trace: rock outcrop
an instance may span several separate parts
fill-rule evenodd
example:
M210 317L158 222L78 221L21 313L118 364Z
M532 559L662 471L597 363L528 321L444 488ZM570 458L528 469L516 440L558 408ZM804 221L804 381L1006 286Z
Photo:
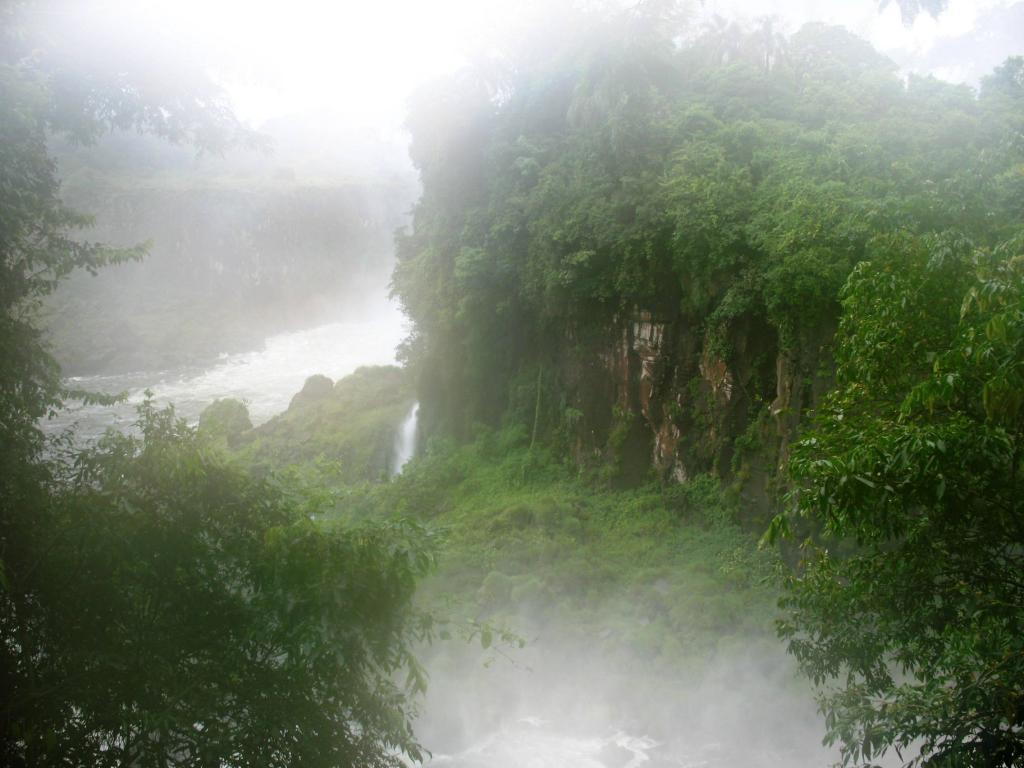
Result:
M556 354L568 405L583 415L575 423L572 446L578 464L617 461L620 478L627 482L640 480L652 471L667 481L681 482L706 472L737 482L754 512L767 511L772 485L805 412L817 404L829 386L831 371L830 345L834 323L803 332L795 349L783 349L773 328L750 317L732 323L723 344L687 318L637 308L600 332L569 330L563 349Z

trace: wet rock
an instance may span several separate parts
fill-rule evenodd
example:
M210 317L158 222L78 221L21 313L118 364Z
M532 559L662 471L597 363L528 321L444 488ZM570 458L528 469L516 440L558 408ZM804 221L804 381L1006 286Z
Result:
M326 376L320 374L316 374L307 378L304 384L302 390L293 397L289 405L289 409L299 406L307 405L330 396L334 388L334 384L332 380Z
M230 446L235 447L240 436L253 428L248 411L244 403L234 398L217 399L204 409L199 418L199 428L200 434L225 438Z

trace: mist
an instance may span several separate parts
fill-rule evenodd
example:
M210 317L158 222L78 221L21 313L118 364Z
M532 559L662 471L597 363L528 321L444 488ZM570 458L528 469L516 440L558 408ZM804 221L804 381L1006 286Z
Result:
M458 646L425 653L431 680L417 727L425 746L434 753L427 765L490 766L501 768L521 765L564 766L712 765L717 766L811 766L832 764L839 754L820 745L820 715L784 652L768 640L740 642L737 647L688 664L660 664L638 649L617 649L606 639L595 644L572 628L558 627L556 618L538 629L536 622L525 621L517 628L529 634L526 649L501 655L481 653Z
M856 446L909 422L917 400L955 409L921 382L961 355L955 340L1000 334L956 325L990 309L969 280L1014 275L1020 227L1022 1L1018 0L515 2L496 0L374 3L25 0L3 11L3 194L12 213L0 226L11 296L5 325L11 456L0 538L0 582L15 584L0 620L15 701L0 751L16 764L167 764L615 768L906 765L925 757L997 742L1015 766L1022 714L1002 702L982 724L942 721L943 701L922 698L921 715L892 723L904 695L967 690L1014 655L1020 589L993 576L971 594L992 596L998 630L978 628L990 604L940 613L957 598L942 592L918 625L897 566L916 569L906 588L990 578L987 555L968 576L922 575L936 561L958 564L952 523L921 536L935 552L914 550L918 508L975 498L946 460L960 442L926 433L937 456L920 475L883 478L882 460L839 481L816 473L866 460ZM1015 373L985 386L984 404L967 411L1016 439L1020 424ZM891 497L847 499L851 484L895 496L919 478L931 484L902 509L910 525L872 521L898 507ZM935 638L962 631L971 637L946 656ZM1012 566L1020 548L993 546ZM173 633L197 620L195 642ZM85 681L52 684L80 667ZM976 701L947 710L989 712Z

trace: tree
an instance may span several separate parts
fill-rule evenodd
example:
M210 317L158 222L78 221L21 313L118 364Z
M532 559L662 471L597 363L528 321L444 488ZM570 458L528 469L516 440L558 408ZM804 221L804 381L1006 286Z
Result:
M0 5L0 188L0 347L4 363L0 370L0 443L12 451L34 453L40 448L36 421L60 403L61 388L58 368L46 350L33 316L38 300L55 289L62 279L76 269L96 270L113 263L143 257L144 247L114 248L75 237L92 219L72 210L61 201L57 168L47 149L48 136L59 135L88 144L110 129L146 131L175 142L193 143L199 151L219 151L236 143L263 145L262 138L248 130L231 113L225 95L196 63L170 62L167 51L155 51L148 42L139 40L121 49L106 50L101 55L72 33L95 11L88 4L11 2ZM55 17L65 22L51 28L49 24ZM166 78L166 71L175 71L175 78Z
M258 480L228 462L170 410L157 411L147 402L140 409L140 437L111 432L94 448L80 453L52 498L49 524L34 536L33 551L44 553L33 573L33 598L44 609L4 627L10 656L25 671L5 693L4 714L10 738L2 746L6 765L65 765L400 766L400 754L420 756L409 722L412 712L407 693L424 685L410 645L429 631L430 621L410 609L416 581L432 564L428 537L409 523L353 527L320 521L325 499L272 479ZM400 671L409 673L407 687L394 681Z
M793 511L774 522L774 535L789 527L793 517L812 520L822 534L804 542L800 570L789 580L780 630L803 671L820 687L829 743L840 743L844 765L867 763L893 747L908 766L1015 766L1024 758L1024 538L1022 463L1024 443L1024 237L989 250L975 250L961 239L894 236L875 243L873 256L855 269L843 293L844 314L837 340L838 385L816 417L814 429L795 447L789 467L795 486Z
M912 26L920 12L925 11L935 19L948 7L948 0L896 0L903 23L908 26ZM883 10L891 4L892 0L879 0L879 11Z
M349 529L315 520L317 502L269 480L259 482L226 465L211 447L170 413L142 407L139 438L111 434L93 450L72 450L45 444L37 422L69 396L35 319L36 304L71 272L143 257L144 247L117 249L79 239L90 220L62 204L57 170L46 145L54 133L87 143L111 128L140 130L214 151L253 138L237 121L200 66L176 62L174 79L165 77L167 63L143 41L90 58L46 25L32 24L32 14L71 14L65 31L88 19L88 5L55 2L0 4L0 691L0 761L5 765L399 765L399 754L419 755L410 727L409 692L391 679L401 669L410 673L409 689L422 687L423 677L409 651L409 643L428 626L409 609L415 578L431 564L426 540L408 526Z

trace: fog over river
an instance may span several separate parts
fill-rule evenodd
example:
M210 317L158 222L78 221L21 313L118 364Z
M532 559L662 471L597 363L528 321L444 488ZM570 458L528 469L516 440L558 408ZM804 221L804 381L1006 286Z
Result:
M431 676L416 733L433 755L425 764L431 768L823 768L836 762L839 754L820 745L821 722L811 692L794 678L792 663L780 645L752 643L711 654L699 665L663 663L657 671L633 652L607 651L598 642L586 645L556 616L541 632L530 631L526 648L487 661L455 642L430 649L425 660ZM529 616L523 616L516 629L538 628ZM614 605L606 605L607 621L613 622Z

